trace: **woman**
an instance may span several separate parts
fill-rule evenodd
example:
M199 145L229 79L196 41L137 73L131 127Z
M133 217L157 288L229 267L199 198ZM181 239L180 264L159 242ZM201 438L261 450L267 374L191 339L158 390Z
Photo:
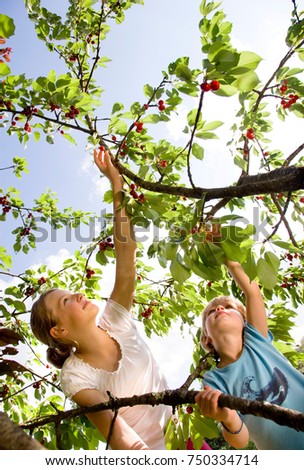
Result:
M80 406L90 406L109 400L108 391L118 398L167 389L167 383L159 370L150 350L138 333L130 311L132 306L135 287L136 241L130 220L123 205L123 179L112 163L109 152L94 150L94 160L101 173L107 177L111 183L113 192L114 230L114 239L116 258L116 269L114 287L109 299L97 325L96 318L99 308L81 294L55 289L45 292L32 306L31 324L33 332L38 339L49 346L48 359L58 367L62 367L61 376L61 385L64 393ZM112 449L135 449L140 450L165 448L163 430L171 412L169 407L162 405L153 407L141 405L119 409L109 443ZM107 440L114 413L110 410L87 414L89 418Z

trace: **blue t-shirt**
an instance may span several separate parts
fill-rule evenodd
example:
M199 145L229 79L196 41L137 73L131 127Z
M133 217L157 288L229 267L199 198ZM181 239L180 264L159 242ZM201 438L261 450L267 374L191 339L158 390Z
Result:
M216 368L204 374L204 382L214 388L220 390L224 393L251 400L266 401L286 408L304 412L304 376L290 364L288 360L271 344L272 338L271 334L267 339L262 335L251 325L246 322L244 333L244 344L241 357L236 361L223 368ZM268 450L287 449L293 450L304 449L304 432L299 432L292 428L279 425L271 420L251 415L242 415L242 419L248 428L251 439L258 449Z

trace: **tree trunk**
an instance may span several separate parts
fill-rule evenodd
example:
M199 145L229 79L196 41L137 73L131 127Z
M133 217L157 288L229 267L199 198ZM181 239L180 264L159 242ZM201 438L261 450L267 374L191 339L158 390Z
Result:
M12 422L4 412L0 412L0 450L46 450L39 442L32 438L27 434L17 425Z

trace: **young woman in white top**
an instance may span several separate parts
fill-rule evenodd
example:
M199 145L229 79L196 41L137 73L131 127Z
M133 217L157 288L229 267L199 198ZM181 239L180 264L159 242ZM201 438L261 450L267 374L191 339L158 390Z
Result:
M94 150L94 159L98 168L111 182L113 193L114 229L114 239L116 259L116 270L113 290L98 323L95 319L100 308L81 294L57 289L52 289L42 294L32 307L31 324L33 332L38 339L48 346L48 360L61 369L61 383L64 393L80 406L88 406L107 401L109 397L107 391L118 397L138 395L154 391L161 391L167 389L167 384L156 363L147 345L138 333L130 311L133 301L135 286L136 242L131 222L123 205L123 180L107 152ZM155 406L141 405L119 409L109 444L112 449L164 449L164 427L171 413L171 408L163 405ZM110 410L87 414L89 418L107 440L114 413Z

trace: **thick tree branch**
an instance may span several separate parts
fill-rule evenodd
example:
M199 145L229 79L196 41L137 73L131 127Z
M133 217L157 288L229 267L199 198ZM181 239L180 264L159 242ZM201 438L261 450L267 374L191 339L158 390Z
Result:
M304 167L298 167L294 166L276 169L267 173L243 177L238 185L218 188L189 188L181 186L171 186L143 180L138 176L119 162L116 162L117 167L121 173L129 178L142 188L148 190L155 192L180 196L184 196L188 198L201 199L204 197L206 202L213 199L230 198L240 198L253 195L296 191L304 188Z
M101 411L108 409L115 410L125 406L148 405L155 406L161 404L168 405L174 407L184 404L195 403L195 397L198 391L190 391L183 389L178 389L174 390L167 390L160 392L154 392L132 397L116 398L112 397L109 401L89 407L83 407L74 409L40 418L28 424L21 425L21 428L31 430L44 425L51 423L55 424L65 419L69 419L77 417L84 414ZM220 406L238 410L243 414L249 414L270 419L279 424L294 428L299 431L304 431L304 414L296 411L287 409L264 401L253 401L224 394L222 394L219 399Z

